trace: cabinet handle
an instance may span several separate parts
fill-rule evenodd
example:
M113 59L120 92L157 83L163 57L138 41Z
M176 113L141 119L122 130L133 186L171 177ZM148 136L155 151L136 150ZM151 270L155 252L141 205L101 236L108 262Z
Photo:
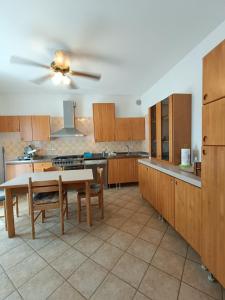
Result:
M175 179L175 183L177 186L178 183Z
M203 149L202 152L203 155L206 155L207 153L205 149Z
M206 142L207 138L207 136L203 136L203 142Z
M204 94L203 99L203 100L207 100L208 94Z

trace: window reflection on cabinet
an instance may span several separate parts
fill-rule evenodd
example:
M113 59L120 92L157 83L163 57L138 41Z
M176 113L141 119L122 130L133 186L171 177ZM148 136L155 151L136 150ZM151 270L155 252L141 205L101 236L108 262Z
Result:
M161 103L161 144L162 150L161 148L162 154L162 160L169 160L169 98L165 98Z

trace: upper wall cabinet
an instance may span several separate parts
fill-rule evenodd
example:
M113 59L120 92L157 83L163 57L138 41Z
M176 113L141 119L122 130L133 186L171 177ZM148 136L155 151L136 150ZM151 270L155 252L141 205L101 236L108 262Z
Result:
M149 109L149 150L152 157L156 157L158 159L167 161L174 164L180 164L180 156L181 148L191 148L191 94L173 94L155 105Z
M144 140L145 138L145 118L116 118L116 122L115 139L117 141L131 141Z
M0 116L0 132L19 132L19 117L17 116Z
M114 141L115 137L115 104L113 103L94 103L93 106L93 115L94 129L94 133L95 141L97 142L110 141Z
M205 104L221 98L225 97L225 45L225 41L223 41L207 55L204 57L203 62L203 104Z
M46 141L50 140L50 117L48 116L21 116L20 119L20 127L21 139L24 141Z

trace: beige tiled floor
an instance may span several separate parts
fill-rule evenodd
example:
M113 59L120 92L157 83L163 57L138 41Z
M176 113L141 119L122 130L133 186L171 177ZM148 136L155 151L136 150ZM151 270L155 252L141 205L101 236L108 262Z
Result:
M8 239L4 227L4 220L0 218L0 299L9 299L13 300L22 299L67 299L83 300L87 299L104 300L150 300L225 300L225 292L218 283L210 283L207 279L207 273L201 269L199 256L192 249L168 224L160 219L155 211L150 205L140 198L137 187L124 187L120 189L110 189L105 191L105 219L101 221L97 208L93 208L94 224L90 229L85 222L78 224L76 220L75 193L70 193L70 218L65 223L65 235L61 236L59 218L56 212L47 213L47 218L44 224L38 222L36 226L36 239L32 241L30 222L27 213L26 201L20 199L20 218L15 218L17 236L13 239ZM85 221L85 210L82 210L82 220Z

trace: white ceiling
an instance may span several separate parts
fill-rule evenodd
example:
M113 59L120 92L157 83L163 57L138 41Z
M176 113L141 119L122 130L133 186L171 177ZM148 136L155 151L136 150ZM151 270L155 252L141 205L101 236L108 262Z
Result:
M37 86L28 81L47 73L46 71L38 68L14 65L9 63L10 56L15 55L24 57L44 63L49 64L55 49L68 49L73 50L78 54L72 63L72 68L76 70L101 73L103 78L98 82L85 79L75 78L76 83L80 86L79 90L71 92L82 94L88 93L103 94L126 94L141 95L186 54L225 19L225 0L219 0L123 0L0 0L0 43L1 47L0 54L0 91L5 92L36 92L41 91L62 92L62 88L53 86L51 82L45 84L41 86Z

